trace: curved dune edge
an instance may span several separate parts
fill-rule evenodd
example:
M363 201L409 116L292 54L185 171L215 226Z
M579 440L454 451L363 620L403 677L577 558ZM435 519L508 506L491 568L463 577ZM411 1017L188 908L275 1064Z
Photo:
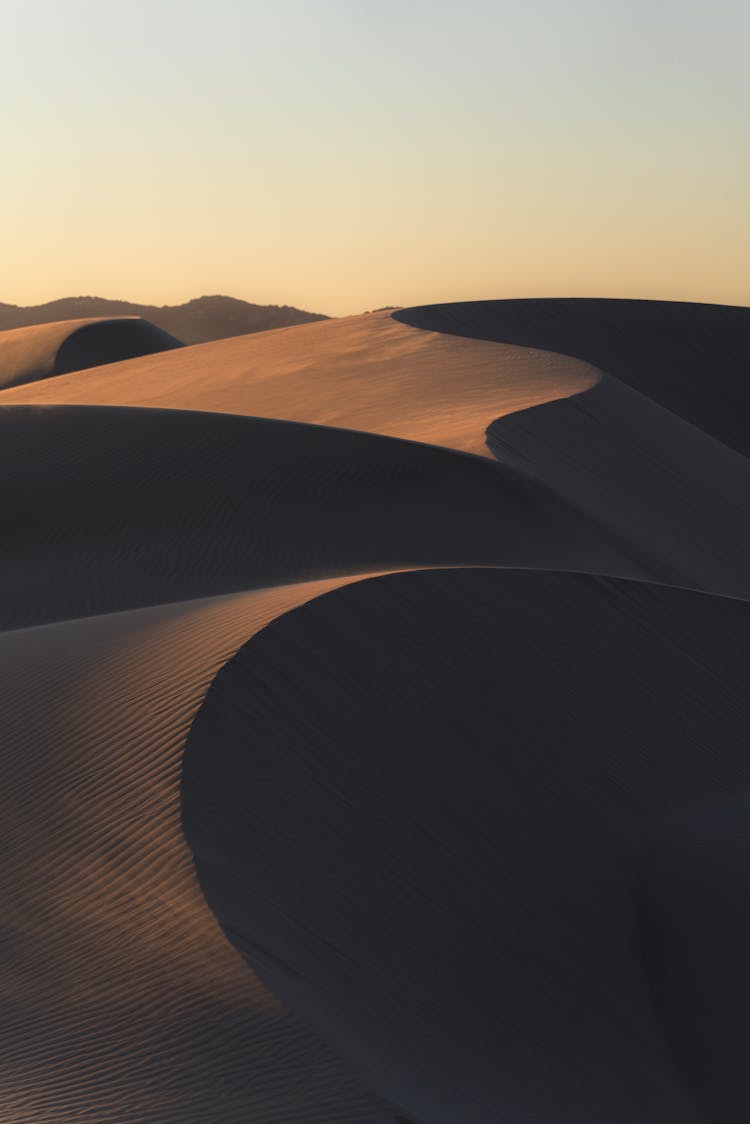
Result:
M600 374L583 362L538 351L448 337L440 333L424 332L397 322L384 312L257 333L121 363L80 375L64 376L0 393L0 404L77 404L171 408L253 415L359 430L449 447L488 457L484 430L495 417L594 386Z
M227 943L201 896L181 832L178 789L182 747L192 718L218 667L257 630L281 613L352 578L340 579L106 616L0 634L0 680L3 844L0 860L4 954L0 962L0 990L3 996L3 1070L0 1117L22 1124L72 1124L84 1119L107 1124L245 1124L248 1120L284 1124L388 1124L393 1116L317 1038L286 1013Z
M750 595L747 560L750 556L750 460L616 379L608 376L582 394L498 419L488 428L488 446L502 465L527 474L597 525L602 535L610 534L614 541L638 544L643 564L668 584L701 589L747 599Z
M373 1086L415 1117L439 1124L495 1124L501 1117L523 1124L692 1124L706 1119L686 1090L702 1082L676 1068L643 971L643 945L637 929L638 889L660 831L673 814L749 788L747 745L750 716L745 680L750 652L750 606L706 595L581 575L463 570L394 574L333 591L273 621L220 670L190 730L183 772L183 822L204 894L227 934L274 991L365 1073ZM749 1090L743 1076L745 1112L711 1115L720 1124L746 1119ZM734 1025L710 1029L734 1037Z
M447 303L398 310L392 314L399 321L427 331L441 331L452 335L543 349L576 357L614 376L742 454L750 454L750 385L746 376L750 351L750 308L679 302L576 298L549 298Z
M0 332L0 392L17 386L31 384L68 373L149 354L182 348L182 343L165 331L138 317L87 318L19 328Z
M0 628L22 627L43 622L350 573L425 565L494 564L605 571L646 577L635 545L611 543L596 527L524 474L460 452L363 433L276 420L170 410L61 406L0 409L0 478L7 484L0 501L5 546L0 561Z
M0 567L0 628L11 628L357 572L427 566L487 565L586 572L650 580L744 598L750 597L750 580L744 562L750 542L746 461L618 383L608 380L587 393L500 419L489 428L491 445L502 464L447 449L347 430L265 419L171 410L60 406L0 409L0 477L7 483L0 502L5 538Z

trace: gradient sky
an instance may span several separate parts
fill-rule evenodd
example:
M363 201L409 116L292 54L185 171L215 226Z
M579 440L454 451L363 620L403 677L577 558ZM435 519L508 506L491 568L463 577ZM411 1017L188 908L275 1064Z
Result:
M631 296L750 303L750 12L748 0L523 0L515 5L496 0L304 0L3 0L0 87L3 107L0 301L25 304L71 295L93 294L163 304L217 291L261 303L287 303L336 315L375 307L441 300L543 295Z

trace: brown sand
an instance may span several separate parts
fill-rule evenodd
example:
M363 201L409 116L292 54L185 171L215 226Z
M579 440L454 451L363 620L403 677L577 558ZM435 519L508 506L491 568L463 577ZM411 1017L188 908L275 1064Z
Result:
M63 403L163 407L253 415L349 428L446 446L488 456L484 435L487 425L498 416L580 391L596 383L599 374L585 363L540 352L420 331L394 321L388 313L375 313L234 338L198 346L173 354L162 354L112 365L103 370L36 383L0 395L0 405Z
M280 613L341 583L323 582L112 615L0 634L0 709L2 713L3 841L0 882L3 904L1 1121L69 1124L83 1120L98 1124L243 1124L247 1121L384 1124L391 1116L312 1035L285 1012L224 939L198 889L178 818L181 748L195 710L219 666L253 633Z
M146 321L136 317L110 319L93 318L72 320L10 330L0 332L0 390L87 368L181 347L180 341Z
M594 364L741 453L750 454L750 309L744 307L659 301L573 298L462 302L399 310L394 314L400 321L428 330L564 353Z

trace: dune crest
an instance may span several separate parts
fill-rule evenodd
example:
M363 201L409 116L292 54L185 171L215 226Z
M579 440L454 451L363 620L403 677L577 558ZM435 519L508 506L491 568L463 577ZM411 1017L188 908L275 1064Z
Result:
M172 601L350 573L437 564L553 565L645 576L636 556L613 547L590 523L520 471L450 450L370 434L276 420L172 410L61 406L53 408L27 406L0 409L0 477L10 484L0 498L0 515L7 534L0 566L0 627L10 628Z
M101 1124L245 1124L249 1120L313 1124L390 1124L391 1114L313 1034L287 1013L226 942L200 894L180 828L179 782L182 746L193 715L218 667L253 633L285 610L340 583L324 582L116 614L0 634L0 683L3 843L0 872L3 907L3 956L0 960L3 1072L0 1119L45 1124L72 1124L83 1119Z
M453 339L439 333L424 332L398 323L385 312L322 322L201 345L172 356L165 354L108 366L81 379L74 375L0 394L0 405L68 403L163 407L245 414L353 429L441 445L489 457L485 441L486 426L499 415L576 392L597 383L598 371L576 360L479 341Z
M747 374L750 351L750 308L665 301L570 298L549 298L449 303L398 310L393 315L398 320L426 330L541 349L574 356L618 378L671 411L743 454L750 453L750 385Z
M25 327L0 332L0 390L31 383L135 357L182 348L183 344L170 334L139 317L79 319Z
M616 541L641 545L643 567L670 584L695 588L746 598L750 597L747 560L750 556L750 460L618 380L606 375L596 386L579 395L497 419L488 429L488 445L502 465L530 474L568 505L576 508Z

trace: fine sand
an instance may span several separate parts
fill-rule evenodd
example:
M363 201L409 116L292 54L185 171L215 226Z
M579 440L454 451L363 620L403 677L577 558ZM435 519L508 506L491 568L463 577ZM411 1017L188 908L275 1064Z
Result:
M244 414L355 429L451 447L486 456L485 429L496 416L578 392L596 383L599 372L583 362L522 348L506 347L417 330L396 322L384 312L259 333L197 346L174 355L164 354L109 366L104 370L29 385L0 396L0 405L62 403L162 407Z
M653 1006L641 960L650 949L652 922L638 935L638 886L665 823L681 810L709 806L749 786L750 605L679 590L582 576L466 570L393 575L339 589L273 622L220 671L190 732L184 764L184 823L205 895L228 935L272 988L369 1076L373 1085L420 1119L442 1124L493 1124L500 1119L550 1124L690 1124L699 1119L684 1090L694 1084L708 1106L728 1098L698 1049L685 1072L673 1068L664 1023ZM730 977L727 996L714 997L714 1019L691 1033L718 1057L729 1042L735 1061L733 1119L747 1119L750 1105L744 1062L750 1031L720 1015L723 1002L738 1006ZM743 933L732 936L738 984L746 998L745 955L750 928L745 908ZM697 982L684 971L676 997L681 1017L688 1017ZM725 942L717 939L704 949L709 973ZM734 893L745 896L744 864L733 877ZM712 917L718 927L737 921L737 909Z
M0 1121L34 1124L244 1124L248 1121L385 1124L392 1118L377 1098L357 1083L346 1067L285 1011L224 940L198 889L187 848L180 833L179 788L181 749L193 715L217 668L251 635L278 614L332 587L327 582L123 613L0 634L0 680L3 848L0 869L3 909Z
M428 306L394 312L397 320L428 330L552 351L578 357L613 375L741 453L750 453L750 309L744 307L656 301L552 298L545 299L468 302Z
M0 623L6 628L341 574L436 564L495 564L579 569L645 575L638 562L541 486L512 468L449 450L362 433L280 421L195 412L62 406L51 409L37 406L0 409L0 478L8 484L0 499L0 513L6 536L0 567Z
M0 1124L498 1124L744 1124L750 1114L743 973L750 926L744 902L748 635L748 467L737 440L742 362L732 318L676 305L641 309L655 351L643 370L592 301L575 322L602 346L550 350L544 302L528 302L524 324L538 327L534 349L501 329L492 303L350 317L130 358L105 351L105 325L59 324L0 335L0 510L5 534L0 569L0 751L3 761L0 874L3 896ZM723 376L717 384L678 359L698 340Z
M80 319L33 326L0 332L0 390L139 356L180 348L183 344L166 332L145 320L132 317L112 319Z

